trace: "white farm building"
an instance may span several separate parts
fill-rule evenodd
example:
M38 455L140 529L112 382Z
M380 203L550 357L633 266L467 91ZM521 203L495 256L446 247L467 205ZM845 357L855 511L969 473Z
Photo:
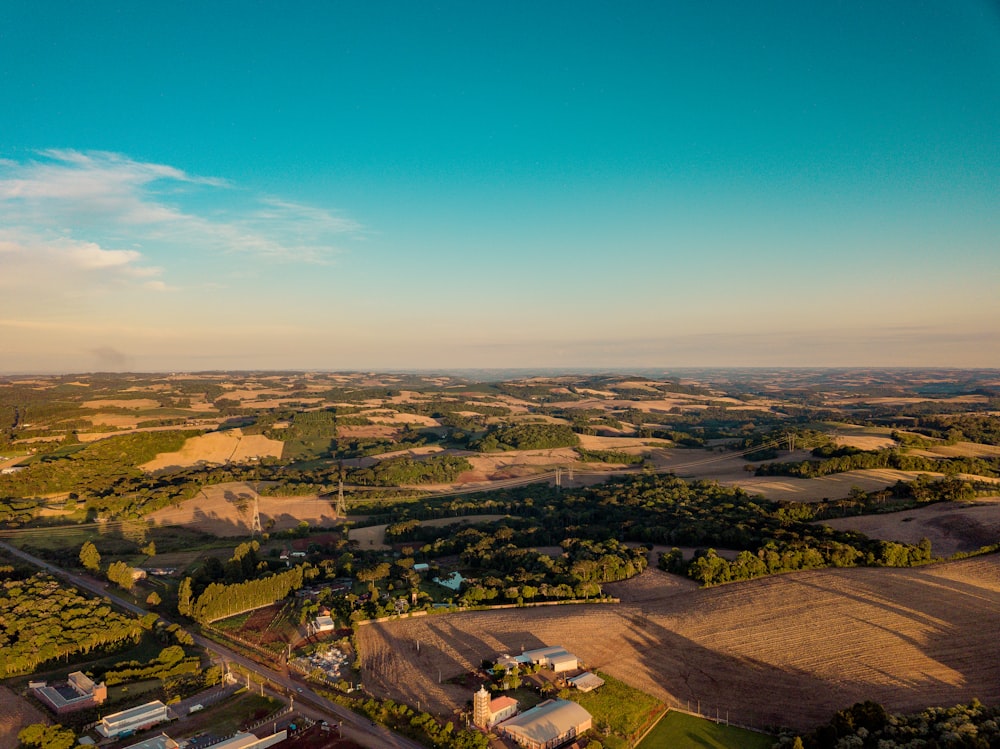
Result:
M500 724L497 729L500 733L509 737L525 749L552 749L572 740L592 727L592 715L579 704L571 701L557 699L546 701Z
M167 706L159 701L153 701L143 705L110 715L102 718L96 727L97 732L108 738L116 738L149 728L169 719Z
M557 673L575 670L579 668L578 658L559 646L554 646L523 652L522 657L527 658L530 662L552 670Z

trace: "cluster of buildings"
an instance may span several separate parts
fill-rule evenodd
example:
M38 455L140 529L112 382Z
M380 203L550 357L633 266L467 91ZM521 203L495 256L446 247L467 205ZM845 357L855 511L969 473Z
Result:
M489 694L482 686L473 698L473 720L475 725L486 730L495 729L500 735L507 736L526 749L553 749L575 738L592 727L592 717L588 711L575 702L559 699L549 699L526 711L518 714L518 701L510 697L504 696L491 699Z
M473 697L473 723L483 730L492 730L511 739L526 749L554 749L574 739L592 727L592 717L588 711L576 702L560 699L549 699L519 714L517 700L507 696L492 698L486 689L482 687ZM518 656L503 655L495 661L498 667L510 669L531 664L562 674L581 670L578 658L561 647L553 646L524 652ZM604 684L603 680L591 672L586 671L565 679L568 683L584 691L590 691Z
M97 733L108 739L117 739L129 736L149 729L172 718L166 705L157 700L103 717L95 726ZM283 730L262 738L251 733L241 732L224 741L213 745L213 749L266 749L287 738L287 731ZM162 734L129 746L124 749L179 749L178 743L166 734Z

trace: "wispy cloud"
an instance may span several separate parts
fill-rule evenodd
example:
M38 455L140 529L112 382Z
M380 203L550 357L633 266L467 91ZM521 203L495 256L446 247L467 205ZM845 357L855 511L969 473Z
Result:
M102 310L110 323L122 305L142 305L148 325L158 324L153 299L171 300L170 292L189 291L193 294L215 279L203 271L213 257L221 260L214 267L235 266L256 277L268 274L259 264L326 264L333 261L345 240L361 238L363 229L357 222L321 207L305 205L274 195L257 196L222 179L190 174L174 166L136 160L122 154L52 149L35 153L28 160L0 159L0 318L71 319ZM240 262L231 264L225 259L239 256Z
M42 151L27 161L0 160L0 242L15 243L22 248L43 245L92 261L91 267L141 267L145 256L156 252L167 254L180 248L191 252L241 253L284 262L327 263L338 251L339 242L347 236L358 237L363 229L358 223L323 208L302 205L272 196L251 196L222 179L193 175L169 165L137 161L121 154L53 149Z

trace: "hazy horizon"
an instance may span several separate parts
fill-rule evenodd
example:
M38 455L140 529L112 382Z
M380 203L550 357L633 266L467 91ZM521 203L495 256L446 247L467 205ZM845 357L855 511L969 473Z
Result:
M784 1L704 6L583 2L353 6L339 3L163 5L11 2L0 7L0 24L9 31L0 53L6 107L0 135L0 371L27 374L93 371L579 369L755 367L909 367L990 368L1000 366L1000 12L990 1L811 4Z

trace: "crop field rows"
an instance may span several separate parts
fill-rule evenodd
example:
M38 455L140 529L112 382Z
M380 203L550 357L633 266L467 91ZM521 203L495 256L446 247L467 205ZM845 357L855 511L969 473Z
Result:
M650 584L670 577L650 569L636 580L607 587L622 598L622 605L552 607L469 613L364 626L357 633L366 686L376 693L406 701L421 700L441 714L451 714L470 698L466 690L436 681L478 667L482 659L544 645L560 644L578 655L589 667L598 668L673 705L700 704L702 711L728 711L732 720L757 727L783 725L804 729L828 719L836 710L867 698L882 702L891 710L916 710L931 704L952 704L977 698L987 702L1000 700L1000 649L994 628L986 626L1000 609L1000 558L994 556L907 570L871 569L825 570L786 575L706 590L684 590L668 583L660 600L650 597Z

